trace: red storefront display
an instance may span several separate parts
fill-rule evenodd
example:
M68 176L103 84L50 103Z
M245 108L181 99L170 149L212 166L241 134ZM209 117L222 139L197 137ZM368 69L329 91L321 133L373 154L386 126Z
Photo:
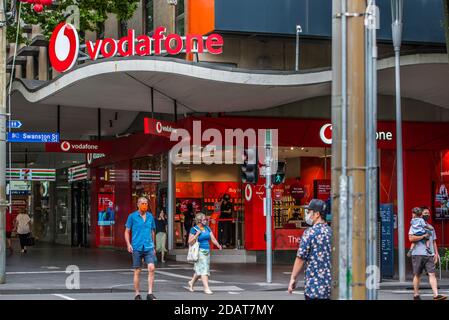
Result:
M440 189L442 181L449 189L449 157L449 123L432 123L404 122L403 127L405 200L405 229L409 227L411 216L411 209L415 206L430 206L435 214L442 203L437 201L437 194L441 194ZM260 129L271 128L278 129L279 147L326 148L330 152L331 145L326 143L326 129L324 141L320 135L320 130L330 121L310 119L227 117L210 118L206 117L196 118L191 117L177 122L176 127L192 132L194 121L201 121L201 131L213 128L224 134L226 129ZM236 188L236 206L238 202L239 187L243 209L244 229L244 248L248 250L265 250L265 218L263 210L263 200L264 196L263 177L257 185L243 185L236 181L232 181L236 186L229 187L225 183L201 182L201 193L193 187L193 196L189 195L189 184L184 185L177 193L180 199L201 199L201 210L205 207L210 213L214 212L215 200L219 198L224 191L231 193ZM315 196L324 200L328 200L331 174L331 160L330 156L318 157L300 157L298 178L291 177L273 191L273 199L280 202L281 215L290 216L296 212L302 213L299 208ZM104 157L93 161L92 166L98 168L112 163L118 170L130 171L131 159L165 153L174 145L168 138L154 135L136 134L129 137L116 139L111 152ZM378 122L379 172L380 186L379 193L380 203L395 203L396 194L395 155L396 134L394 122ZM121 235L123 230L126 217L135 207L131 200L131 182L129 178L115 183L115 204L117 208L115 228L115 234ZM279 250L293 250L295 241L302 233L306 226L286 221L281 219L277 229L273 219L274 237L274 249ZM449 244L449 224L434 216L433 223L437 231L439 245ZM119 237L115 237L114 246L123 247L125 242ZM93 184L95 194L99 193L99 183ZM98 169L92 172L93 180L98 179ZM199 141L204 146L210 141ZM97 213L97 203L93 205Z

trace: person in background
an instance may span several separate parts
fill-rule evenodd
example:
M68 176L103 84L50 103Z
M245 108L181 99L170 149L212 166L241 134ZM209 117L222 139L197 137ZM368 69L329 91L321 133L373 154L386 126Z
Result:
M288 292L291 294L296 287L297 278L305 263L306 266L305 275L304 294L306 300L330 300L332 279L331 272L331 254L332 232L331 228L326 224L326 205L324 201L317 199L312 199L306 208L305 217L306 223L311 226L304 233L301 239L299 247L292 271Z
M213 294L209 287L210 265L210 240L218 248L222 251L222 247L215 238L211 230L208 226L208 222L206 216L202 213L198 213L195 217L196 225L191 228L190 232L189 241L189 245L193 245L197 240L199 243L199 257L198 261L194 265L194 270L195 272L191 281L188 282L189 287L189 291L194 292L194 286L197 280L201 277L203 284L204 292L207 294Z
M419 290L421 279L421 275L424 270L428 273L429 281L433 294L433 300L446 300L447 297L439 294L437 280L435 273L435 264L438 260L438 249L436 245L436 234L434 228L430 237L430 247L431 255L427 252L425 243L421 240L425 239L427 235L418 236L414 234L412 225L409 230L409 241L415 243L412 253L413 281L414 293L413 300L421 300ZM430 218L430 212L426 207L424 210L421 208L414 208L413 212L421 210L422 212L422 218L427 222Z
M128 252L132 254L134 277L135 300L141 300L139 279L141 271L142 259L147 264L148 272L148 291L147 300L157 300L153 293L154 276L155 272L156 255L154 246L155 240L155 223L152 212L148 212L148 200L144 197L140 197L137 202L138 210L129 215L125 227L125 239L127 246ZM130 241L130 233L132 233L132 241Z
M167 251L166 247L167 235L167 228L168 224L167 222L167 218L163 209L161 208L157 211L159 211L158 216L156 220L156 252L160 252L161 254L161 260L164 264L165 262L165 254Z
M223 248L231 247L232 241L232 221L219 221L219 241L223 244ZM233 207L230 201L230 194L224 194L222 199L221 208L220 219L232 219L232 209Z
M190 230L193 225L194 217L194 213L193 204L190 202L189 201L187 205L187 209L184 213L184 220L185 236L185 246L188 247L188 243L189 235Z
M12 215L9 210L9 208L7 208L6 215L6 231L7 249L11 255L12 253L13 255L12 240L12 234L14 227L13 222Z
M21 213L16 216L15 222L14 229L17 233L20 239L21 251L22 255L27 253L27 249L26 245L27 241L31 234L31 219L27 213Z

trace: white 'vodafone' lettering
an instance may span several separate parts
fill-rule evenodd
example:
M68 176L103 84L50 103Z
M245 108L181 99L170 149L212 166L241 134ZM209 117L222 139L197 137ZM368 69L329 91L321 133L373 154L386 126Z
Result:
M131 29L128 31L128 35L118 40L107 38L102 40L90 41L86 41L87 52L91 60L97 60L100 54L105 58L111 58L118 54L123 57L137 55L141 56L158 55L162 54L164 47L166 53L170 55L177 55L185 51L187 53L204 53L206 49L208 53L215 54L221 54L223 51L223 46L224 42L222 36L217 34L212 34L203 39L203 35L195 35L189 34L183 37L177 34L173 34L165 35L166 31L166 27L157 27L154 32L153 36L141 35L136 37L135 30Z

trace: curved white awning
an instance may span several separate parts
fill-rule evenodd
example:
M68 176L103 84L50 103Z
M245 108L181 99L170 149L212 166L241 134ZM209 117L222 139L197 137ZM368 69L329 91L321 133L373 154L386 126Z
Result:
M86 64L58 77L50 82L32 87L26 81L18 80L13 81L14 96L19 92L27 102L49 105L63 105L67 106L132 111L150 111L150 87L155 88L159 93L155 95L155 113L173 113L173 98L178 102L178 112L231 112L263 109L320 96L330 95L332 74L331 70L313 70L309 72L252 71L201 63L193 63L175 59L148 57L134 57L104 60ZM401 65L402 91L403 97L422 101L442 107L448 107L449 89L447 82L449 74L449 66L447 56L443 54L419 54L401 57ZM394 95L394 58L379 60L379 94Z

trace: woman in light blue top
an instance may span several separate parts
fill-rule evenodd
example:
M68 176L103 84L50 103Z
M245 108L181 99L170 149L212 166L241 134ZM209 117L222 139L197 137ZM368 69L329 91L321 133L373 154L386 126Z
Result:
M189 291L193 292L194 288L195 282L201 277L203 284L205 294L210 294L214 293L209 289L208 279L210 275L210 246L209 241L212 241L213 244L221 250L222 250L222 246L218 242L213 234L211 229L207 225L207 220L206 216L202 213L198 213L195 217L195 226L191 228L189 237L188 241L189 245L193 245L197 240L199 243L199 257L198 261L194 265L194 270L195 272L191 281L188 282L189 287Z

